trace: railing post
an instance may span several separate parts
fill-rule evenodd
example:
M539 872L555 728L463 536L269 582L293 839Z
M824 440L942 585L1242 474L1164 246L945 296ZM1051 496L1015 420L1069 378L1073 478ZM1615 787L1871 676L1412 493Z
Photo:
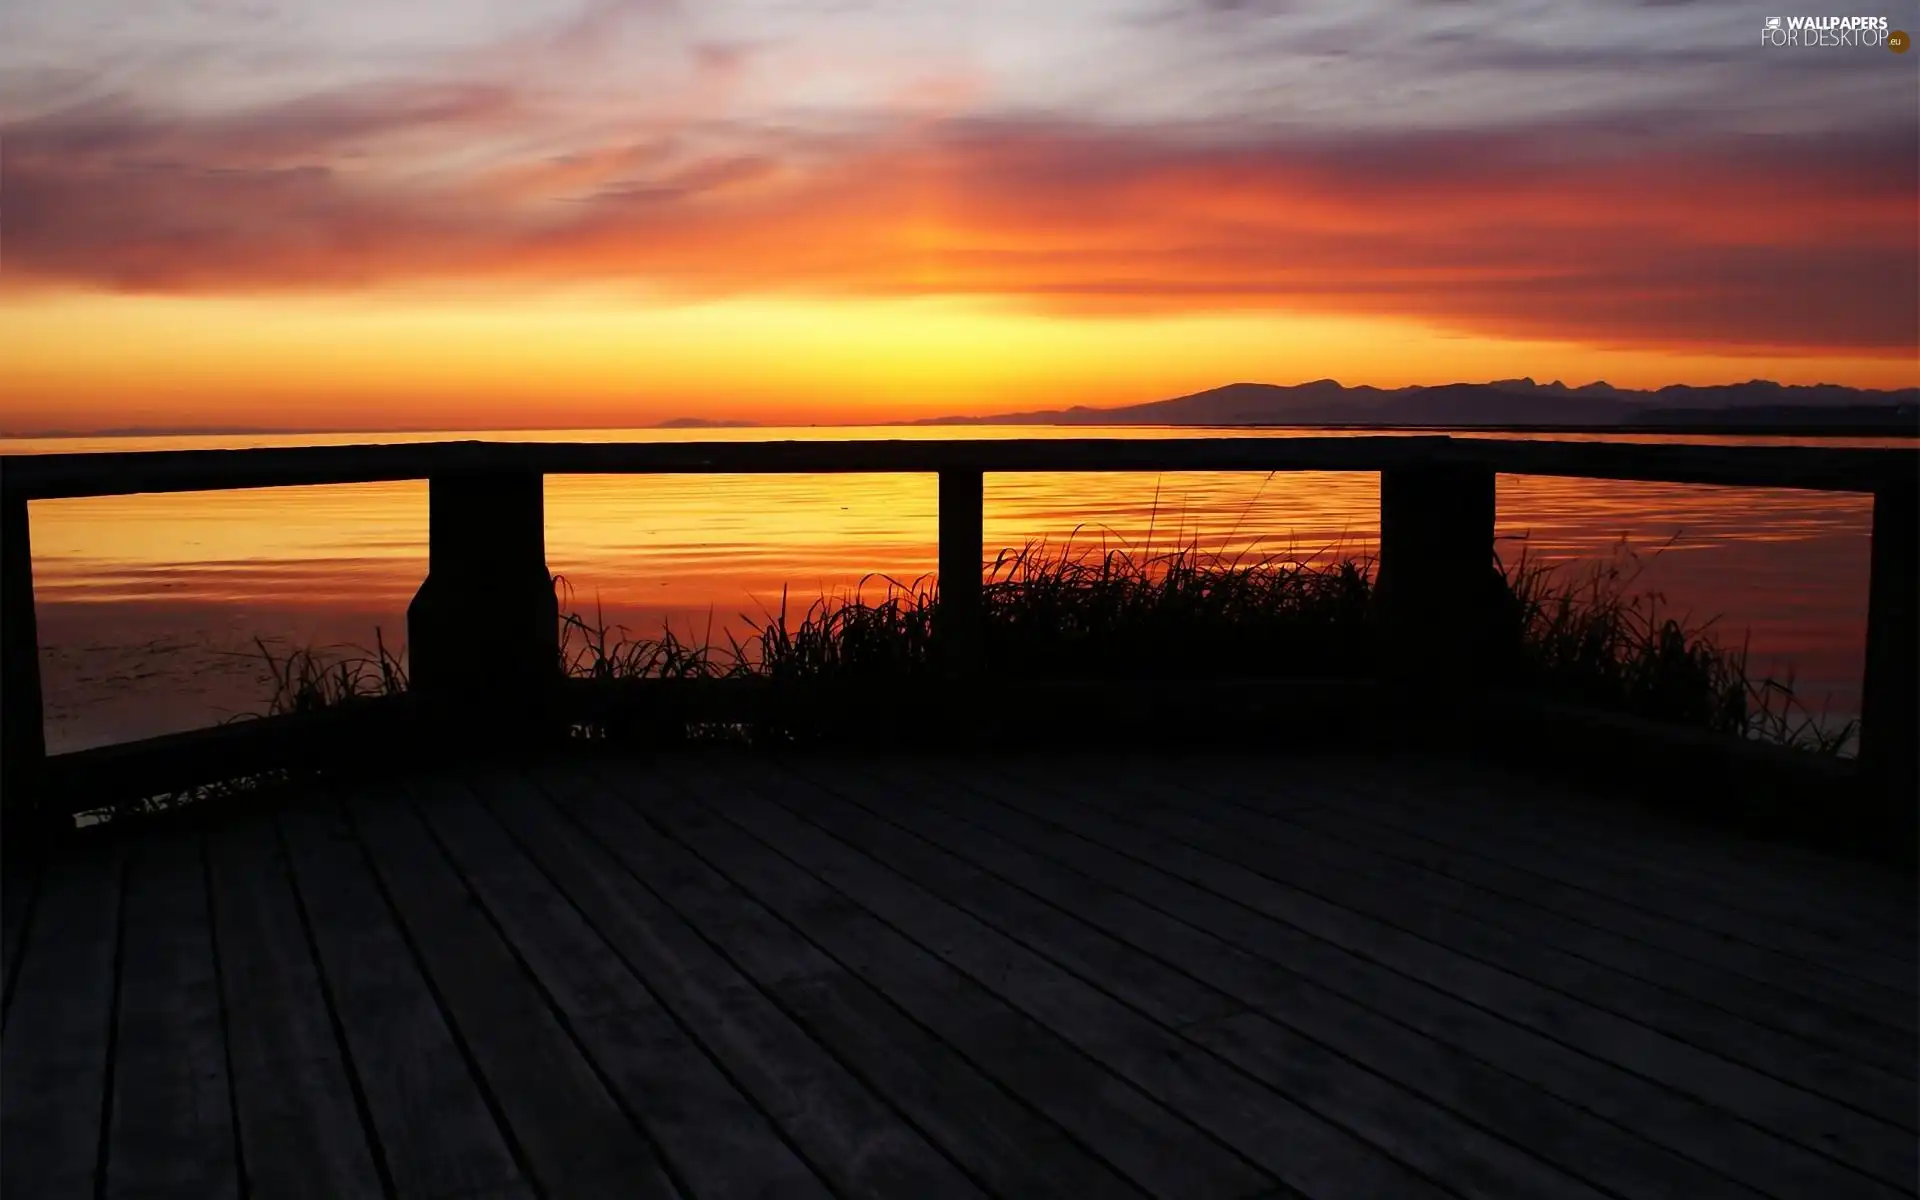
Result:
M1385 674L1450 684L1470 682L1485 670L1494 651L1501 591L1493 558L1495 482L1492 470L1471 465L1425 464L1384 469L1381 474L1381 533L1377 581L1377 600Z
M1920 774L1920 579L1920 491L1911 476L1884 484L1874 494L1866 652L1859 746L1863 771L1884 795L1907 811L1893 814L1910 828Z
M409 684L432 728L447 736L532 741L552 733L553 700L560 674L557 601L545 562L543 476L535 471L450 471L429 478L429 573L408 609Z
M940 668L951 678L961 678L973 674L978 665L982 631L983 473L976 469L945 469L938 473L938 575L939 597L938 623L935 633Z
M0 835L8 841L34 827L45 755L44 714L40 675L28 501L17 494L0 491Z

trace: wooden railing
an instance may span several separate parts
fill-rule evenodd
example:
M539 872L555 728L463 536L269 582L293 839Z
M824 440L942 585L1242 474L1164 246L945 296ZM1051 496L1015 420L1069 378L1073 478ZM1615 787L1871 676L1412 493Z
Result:
M555 599L544 561L543 478L555 474L933 473L937 474L941 656L948 675L963 678L975 659L982 594L982 479L987 472L1376 471L1381 474L1380 594L1388 635L1414 670L1470 677L1492 594L1486 585L1493 561L1495 477L1498 473L1871 493L1875 500L1860 752L1863 771L1897 791L1912 788L1920 722L1920 609L1916 586L1920 519L1915 452L1909 450L1630 444L1415 436L1152 440L1125 439L695 443L456 443L0 457L0 800L14 813L51 775L44 742L28 509L33 501L90 496L426 479L430 487L429 571L408 613L412 695L466 729L506 734L545 699L557 668ZM490 648L483 657L459 652L474 643Z

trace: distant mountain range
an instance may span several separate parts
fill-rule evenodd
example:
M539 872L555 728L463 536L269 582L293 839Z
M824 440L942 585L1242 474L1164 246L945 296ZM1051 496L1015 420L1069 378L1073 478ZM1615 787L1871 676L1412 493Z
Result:
M983 417L940 417L917 424L1210 425L1677 428L1857 428L1894 433L1920 433L1920 388L1881 392L1827 384L1801 386L1762 381L1702 387L1675 385L1651 391L1617 388L1602 381L1578 387L1520 379L1385 389L1369 386L1346 387L1330 378L1291 386L1239 382L1172 399L1112 408L1084 407Z
M1385 389L1364 385L1349 388L1329 378L1291 386L1241 382L1170 399L1110 408L1085 407L981 416L945 416L908 422L921 426L994 424L1388 427L1723 431L1920 436L1920 389L1868 390L1829 384L1787 385L1762 380L1704 387L1674 385L1654 390L1632 390L1597 382L1577 387L1518 379ZM276 435L295 431L239 426L199 426L66 430L0 431L4 438L39 438ZM754 421L683 416L656 422L652 428L690 430L755 427Z

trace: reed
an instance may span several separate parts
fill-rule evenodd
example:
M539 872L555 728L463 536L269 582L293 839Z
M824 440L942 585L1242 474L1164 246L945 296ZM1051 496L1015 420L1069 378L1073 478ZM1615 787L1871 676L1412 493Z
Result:
M985 568L980 672L993 679L1166 680L1360 677L1381 668L1371 557L1351 554L1223 555L1192 545L1158 551L1034 543L1001 552ZM1787 679L1752 674L1746 644L1723 639L1716 624L1669 613L1662 595L1638 585L1644 560L1623 541L1609 559L1595 563L1546 562L1523 555L1499 568L1507 599L1489 667L1494 679L1580 704L1831 755L1850 749L1857 729L1811 712ZM778 609L762 618L741 617L749 635L688 641L668 630L649 638L573 609L571 586L562 579L561 670L570 677L601 680L835 679L885 682L914 680L935 669L940 600L937 579L872 576L850 594L820 597L796 615L785 592ZM405 690L401 659L376 638L375 650L335 656L301 649L279 657L261 645L275 684L271 712L299 712Z

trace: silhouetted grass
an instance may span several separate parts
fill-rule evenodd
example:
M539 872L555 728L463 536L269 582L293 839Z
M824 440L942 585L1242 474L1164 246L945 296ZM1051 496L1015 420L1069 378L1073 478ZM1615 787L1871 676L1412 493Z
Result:
M407 689L407 677L401 654L386 647L381 631L376 627L373 650L296 648L278 656L264 641L256 637L255 644L267 668L273 690L266 707L268 715L309 712L375 696L400 694Z
M1576 703L1827 754L1836 754L1849 747L1857 732L1856 720L1833 725L1809 710L1793 690L1792 680L1752 674L1745 638L1737 646L1721 641L1715 619L1693 622L1667 613L1661 593L1636 587L1643 563L1623 539L1610 559L1599 563L1541 563L1524 557L1502 575L1515 604L1513 618L1517 624L1515 681Z
M1050 547L1040 541L998 555L985 572L979 672L989 679L1198 680L1361 677L1380 667L1372 559L1365 556L1224 556L1189 547L1157 552ZM1668 615L1660 594L1637 588L1641 561L1623 542L1611 560L1583 565L1520 559L1500 571L1509 599L1493 649L1494 679L1570 702L1827 754L1839 753L1854 738L1853 722L1832 728L1806 709L1787 680L1751 675L1746 646L1723 643L1714 624ZM931 576L905 581L874 575L849 595L818 598L796 617L784 592L779 609L758 620L743 616L749 637L691 642L665 628L659 638L634 637L626 629L570 611L561 621L561 669L570 677L601 680L832 679L904 683L937 668L938 582ZM262 644L276 687L272 712L298 712L405 689L405 676L395 656L380 643L373 653L335 659L302 650L277 658Z

